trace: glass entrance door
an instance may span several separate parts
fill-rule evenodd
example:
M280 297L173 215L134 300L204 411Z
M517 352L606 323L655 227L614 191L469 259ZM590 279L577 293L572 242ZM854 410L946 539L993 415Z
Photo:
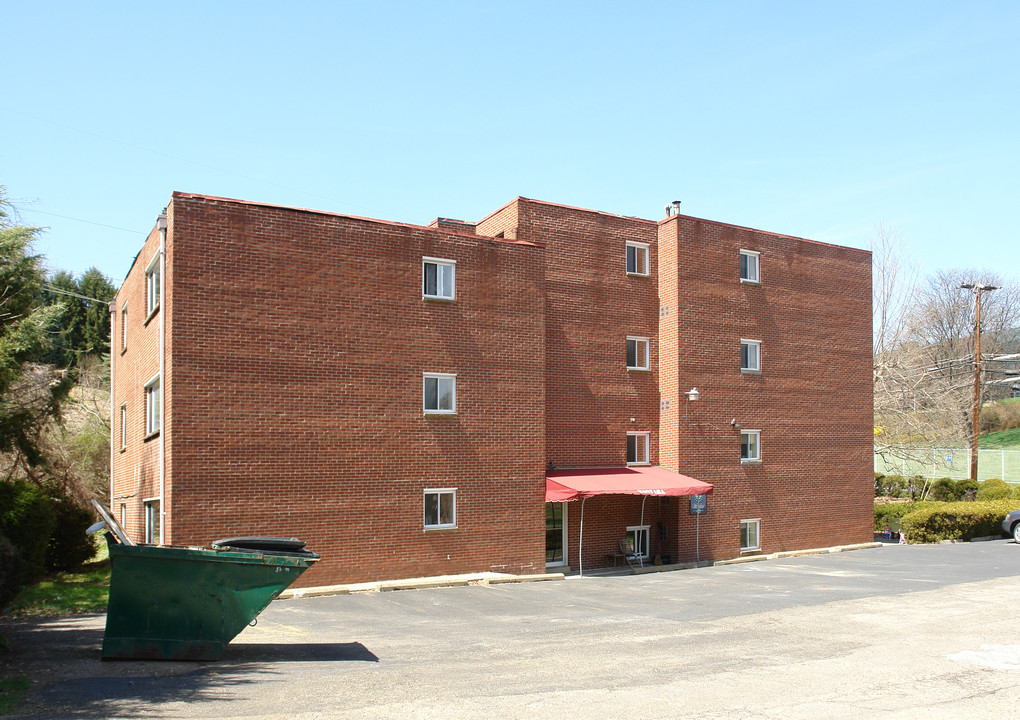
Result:
M546 502L546 566L557 566L566 564L566 532L567 528L566 517L567 502L558 503Z

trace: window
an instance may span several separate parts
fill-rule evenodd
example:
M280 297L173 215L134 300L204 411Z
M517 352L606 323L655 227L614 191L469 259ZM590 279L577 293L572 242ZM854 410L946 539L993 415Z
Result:
M760 549L760 519L740 520L741 544L741 551L754 550Z
M741 282L752 283L759 283L759 257L760 253L748 250L740 250L740 276Z
M149 315L153 314L159 307L160 301L160 282L161 282L159 261L161 256L158 252L146 269L146 310Z
M741 339L741 370L748 372L760 372L760 341L753 340Z
M126 450L127 440L127 413L126 404L122 404L120 407L120 431L121 451Z
M627 337L627 368L634 370L649 370L649 338Z
M760 430L741 430L741 462L760 462Z
M423 408L426 413L456 413L456 374L435 374L425 373L423 377Z
M119 522L122 528L126 530L126 503L120 503L119 510Z
M150 436L159 432L161 427L161 394L160 379L158 375L145 385L145 398L146 408L145 431L146 436Z
M425 489L424 494L424 527L428 529L456 527L456 489Z
M647 276L649 273L649 264L648 260L649 252L649 245L644 243L630 242L626 242L626 270L627 274L632 275Z
M425 257L423 261L423 297L428 298L450 300L455 299L455 261Z
M635 553L641 558L646 560L649 556L649 525L643 525L641 526L633 526L627 527L627 537L632 543Z
M127 344L127 303L122 307L120 320L121 326L121 350L122 354L126 350Z
M645 465L649 464L649 432L628 432L627 437L627 465Z
M161 542L160 513L160 502L158 498L144 500L143 504L145 515L145 531L144 542L147 544L157 544Z

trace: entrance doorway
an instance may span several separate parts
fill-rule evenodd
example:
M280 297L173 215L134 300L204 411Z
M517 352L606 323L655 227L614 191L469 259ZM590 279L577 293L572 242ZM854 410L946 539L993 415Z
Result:
M546 502L546 567L566 565L567 531L567 502Z

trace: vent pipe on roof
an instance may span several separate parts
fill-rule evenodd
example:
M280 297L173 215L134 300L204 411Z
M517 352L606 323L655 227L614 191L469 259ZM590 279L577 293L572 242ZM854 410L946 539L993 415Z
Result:
M674 215L679 215L681 201L675 200L665 206L666 218L670 217Z

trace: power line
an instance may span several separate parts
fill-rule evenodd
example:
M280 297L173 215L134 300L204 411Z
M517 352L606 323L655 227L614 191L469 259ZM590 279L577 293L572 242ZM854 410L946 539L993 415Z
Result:
M51 284L44 284L43 287L52 292L75 297L89 301L96 302L104 304L108 304L112 298L109 300L102 300L86 296L57 287Z
M58 217L88 224L126 232L133 234L139 234L137 230L131 230L119 227L96 222L74 217L51 212L34 209L30 209L24 212L33 213L31 212Z

